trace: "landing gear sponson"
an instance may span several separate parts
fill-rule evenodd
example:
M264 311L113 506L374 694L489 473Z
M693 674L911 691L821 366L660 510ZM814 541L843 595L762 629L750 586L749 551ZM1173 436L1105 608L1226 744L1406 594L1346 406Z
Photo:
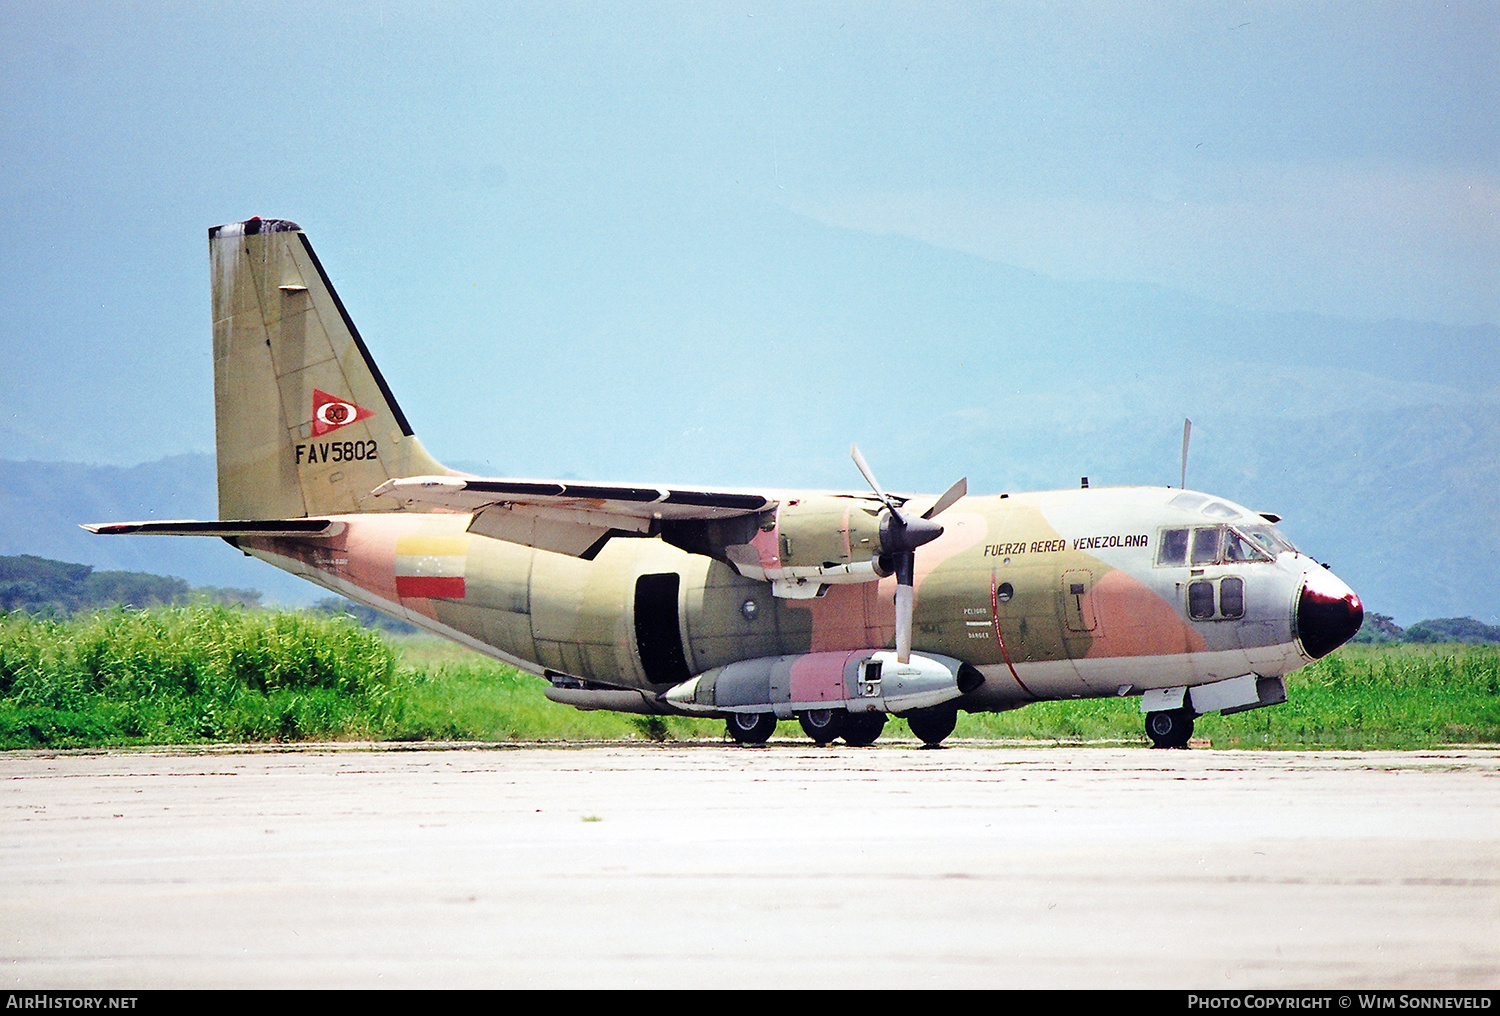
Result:
M979 687L985 680L977 669L956 659L932 654L912 654L907 663L899 663L893 651L867 649L753 659L715 668L668 691L663 697L668 705L683 712L726 716L729 735L739 743L762 743L774 731L776 720L797 717L808 736L821 745L839 738L852 745L869 745L881 735L888 713L908 717L916 734L929 744L937 744L951 732L956 721L956 700Z

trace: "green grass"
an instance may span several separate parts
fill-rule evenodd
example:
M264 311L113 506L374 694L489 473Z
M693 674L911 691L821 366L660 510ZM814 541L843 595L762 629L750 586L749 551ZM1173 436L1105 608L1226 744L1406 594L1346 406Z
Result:
M194 607L109 611L65 621L35 618L19 612L0 615L0 749L319 740L680 740L723 736L722 722L579 711L544 698L544 683L454 644L422 636L384 636L347 620L314 613L281 613L199 605Z
M1500 743L1500 646L1447 645L1349 646L1288 677L1288 702L1279 706L1223 717L1215 715L1201 719L1198 726L1219 746L1420 749L1447 743Z
M544 697L545 682L452 644L438 643L419 635L393 638L401 651L403 704L389 737L404 740L560 741L581 740L689 740L724 737L723 722L674 717L651 717L599 711L582 711L552 702Z
M578 711L546 700L543 682L453 644L425 636L388 636L322 615L197 606L143 611L114 610L67 621L39 620L20 613L0 615L0 748L332 740L471 740L533 742L587 740L720 740L724 735L722 721ZM1288 678L1288 703L1232 716L1200 716L1194 733L1217 747L1283 748L1420 749L1447 743L1500 743L1500 646L1349 646ZM1002 714L961 714L955 737L1052 743L1145 743L1137 698L1041 703ZM888 724L886 737L907 736L906 724L897 718ZM795 720L780 726L780 736L801 738Z
M1288 702L1280 705L1226 716L1212 712L1195 720L1195 737L1209 740L1214 747L1273 748L1418 749L1449 743L1500 743L1500 647L1460 645L1348 646L1287 677ZM1017 738L1047 741L1122 741L1146 743L1138 698L1038 703L1007 713L961 715L955 737Z
M0 617L0 747L292 740L376 736L400 709L394 654L378 635L347 622L318 616L198 606L140 611L114 610L67 621L36 619L17 612Z

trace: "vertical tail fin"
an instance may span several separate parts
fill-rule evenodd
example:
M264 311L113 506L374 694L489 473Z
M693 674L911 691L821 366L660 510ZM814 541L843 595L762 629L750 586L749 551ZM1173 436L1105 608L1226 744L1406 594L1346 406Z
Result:
M210 228L219 509L221 519L280 519L344 513L392 510L394 506L371 497L370 491L388 479L449 472L425 452L389 390L300 227L286 220L254 219Z

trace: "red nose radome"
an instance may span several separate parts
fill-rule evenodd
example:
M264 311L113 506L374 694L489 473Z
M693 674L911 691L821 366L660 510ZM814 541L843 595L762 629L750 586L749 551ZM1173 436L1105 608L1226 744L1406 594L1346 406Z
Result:
M1315 659L1323 657L1353 637L1362 624L1363 608L1358 596L1340 580L1324 568L1309 573L1299 598L1296 617L1298 636L1307 655Z

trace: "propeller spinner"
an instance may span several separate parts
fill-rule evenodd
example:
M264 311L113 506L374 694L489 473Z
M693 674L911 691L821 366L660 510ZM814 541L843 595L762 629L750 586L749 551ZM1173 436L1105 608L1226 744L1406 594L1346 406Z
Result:
M966 478L959 479L925 512L918 517L906 512L881 487L856 445L851 445L851 457L859 470L886 509L880 524L881 553L877 566L887 574L894 573L897 581L895 596L896 618L896 651L898 663L909 663L914 602L914 568L916 548L935 539L943 533L943 527L931 520L966 494L967 488Z

